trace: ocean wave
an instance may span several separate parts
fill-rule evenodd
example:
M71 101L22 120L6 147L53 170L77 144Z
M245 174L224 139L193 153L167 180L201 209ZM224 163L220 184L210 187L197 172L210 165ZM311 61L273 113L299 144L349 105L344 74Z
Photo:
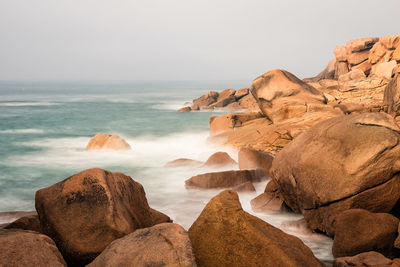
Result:
M26 134L31 133L36 134L40 134L44 133L44 130L38 129L9 129L5 130L0 130L0 134Z
M51 102L0 102L0 106L7 107L16 107L33 106L48 106L59 105L59 103Z

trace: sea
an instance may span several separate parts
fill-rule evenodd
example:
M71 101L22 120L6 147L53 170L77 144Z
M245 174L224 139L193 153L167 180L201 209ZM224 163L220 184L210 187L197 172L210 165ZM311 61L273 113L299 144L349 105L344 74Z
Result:
M30 211L35 209L34 202L35 193L38 189L47 187L83 170L90 168L101 168L113 171L122 172L143 185L150 206L170 216L173 221L189 229L209 200L222 190L198 190L185 188L184 181L195 175L215 170L200 169L191 167L169 168L163 167L167 162L179 158L188 158L204 162L213 152L224 151L237 161L237 152L235 148L218 145L209 140L209 117L224 114L224 110L178 113L177 110L189 102L210 90L219 91L228 88L238 89L250 86L249 81L162 81L150 82L146 81L124 82L76 82L0 81L0 212L15 211ZM243 209L290 234L298 236L312 249L317 258L325 262L331 262L333 258L331 251L332 239L317 233L311 233L285 222L302 219L301 215L290 213L270 215L255 213L251 210L250 200L264 191L266 181L255 184L258 193L239 193ZM98 133L117 134L126 140L133 149L129 151L107 152L84 151L89 139ZM0 217L0 224L8 222L6 217Z

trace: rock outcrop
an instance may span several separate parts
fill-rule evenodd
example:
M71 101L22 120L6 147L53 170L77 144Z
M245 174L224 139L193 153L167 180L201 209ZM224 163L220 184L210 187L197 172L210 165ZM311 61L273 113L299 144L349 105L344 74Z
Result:
M117 135L106 134L102 133L98 133L92 138L90 140L87 146L86 145L86 150L90 151L103 150L127 150L131 149L130 145L123 139Z
M335 224L335 235L332 250L334 256L339 257L354 256L360 253L371 251L379 252L388 257L392 257L396 255L394 248L394 242L398 234L399 219L387 213L372 213L368 211L360 209L350 209L337 216Z
M136 182L132 178L121 173L107 171L100 169L90 169L74 175L60 182L36 192L35 203L43 232L54 240L68 264L81 266L89 263L105 249L112 241L141 228L153 226L160 217L158 213L154 213L149 206L142 185Z
M296 237L287 234L256 217L249 214L243 210L239 201L237 193L231 190L226 190L210 200L198 218L189 229L189 236L192 243L194 252L198 266L292 266L324 266L315 257L309 248L304 245L301 240Z
M255 79L250 89L254 97L255 97L262 112L268 119L275 123L286 120L293 117L298 117L307 112L307 106L310 104L325 104L327 101L323 94L310 85L302 81L292 74L284 70L272 70Z
M164 223L149 228L139 229L134 232L112 242L88 267L126 266L164 266L187 267L196 266L191 244L187 232L179 225L171 223Z
M191 188L191 187L196 188L210 189L213 188L229 188L237 186L242 184L246 182L258 182L264 179L263 173L256 170L242 170L238 171L230 170L232 171L215 172L207 173L194 176L187 180L185 182L186 187Z
M21 267L32 266L45 267L52 266L56 267L67 266L62 256L53 240L48 237L48 236L31 231L15 230L0 230L0 265L6 267L6 266Z
M275 157L271 171L286 204L293 210L302 213L312 229L318 229L330 235L334 235L334 228L333 224L337 215L346 210L353 208L360 208L375 212L390 212L400 197L400 177L398 173L400 169L400 145L400 129L392 117L384 113L365 113L357 115L342 116L326 120L316 125L299 136L278 153Z

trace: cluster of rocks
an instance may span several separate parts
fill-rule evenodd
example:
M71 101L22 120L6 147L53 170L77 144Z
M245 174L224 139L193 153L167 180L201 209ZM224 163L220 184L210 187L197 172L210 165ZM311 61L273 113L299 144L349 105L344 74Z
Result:
M177 111L179 112L189 112L189 111L222 109L227 110L244 110L259 111L258 106L255 99L249 92L249 88L243 88L238 90L230 89L226 89L220 92L211 91L194 100L191 106L187 106L182 108Z
M210 200L200 215L187 232L182 226L172 222L168 216L151 208L148 204L143 187L125 174L98 169L89 169L68 178L56 184L36 192L35 203L37 213L19 219L0 231L0 263L5 266L175 266L239 266L243 263L247 266L324 266L298 238L287 234L242 210L236 191L228 190L222 192Z
M271 154L273 166L265 167L271 178L263 193L250 202L255 212L272 213L289 211L303 214L306 223L310 230L324 233L333 238L334 266L399 266L400 258L400 239L399 234L400 200L400 129L398 125L400 117L400 35L390 37L357 39L335 49L335 58L321 74L314 78L301 80L285 70L272 70L254 80L250 89L259 106L260 112L237 113L225 114L210 118L210 130L211 140L243 149L251 149L257 153Z

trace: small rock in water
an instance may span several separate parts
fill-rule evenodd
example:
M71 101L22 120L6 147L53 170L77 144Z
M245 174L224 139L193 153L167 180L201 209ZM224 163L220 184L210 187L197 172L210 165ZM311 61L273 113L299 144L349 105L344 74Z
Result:
M98 133L92 138L90 140L87 146L86 145L86 150L130 150L131 148L129 144L123 139L117 135L106 134L102 133Z

